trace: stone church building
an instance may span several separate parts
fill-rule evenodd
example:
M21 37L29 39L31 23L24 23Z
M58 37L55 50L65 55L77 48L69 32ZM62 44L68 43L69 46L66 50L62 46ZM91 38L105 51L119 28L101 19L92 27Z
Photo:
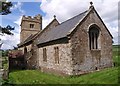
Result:
M42 31L42 16L40 15L36 15L35 17L27 16L23 16L21 22L20 43L18 46L19 50L22 50L25 56L25 58L26 64L28 69L38 69L42 71L42 72L46 72L58 74L63 75L78 75L82 74L101 69L113 66L112 61L112 38L113 38L111 34L98 14L91 2L91 5L88 10L85 11L61 23L60 24L55 15L54 18Z

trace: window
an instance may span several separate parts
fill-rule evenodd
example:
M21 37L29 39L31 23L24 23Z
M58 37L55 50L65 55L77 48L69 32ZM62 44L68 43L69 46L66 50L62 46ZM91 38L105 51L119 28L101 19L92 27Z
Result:
M27 47L24 47L24 54L28 53L27 52Z
M55 63L58 64L59 64L59 48L58 47L54 47L55 53L54 55L55 59Z
M99 30L95 27L94 26L90 28L89 33L89 42L90 50L93 49L98 49L98 42Z
M47 62L47 57L46 48L43 48L43 61Z
M34 24L30 24L30 28L34 28Z

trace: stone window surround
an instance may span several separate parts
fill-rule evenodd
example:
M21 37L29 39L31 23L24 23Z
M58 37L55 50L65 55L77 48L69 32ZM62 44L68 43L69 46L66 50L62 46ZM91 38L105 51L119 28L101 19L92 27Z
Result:
M88 46L89 50L94 50L94 51L97 50L101 50L101 45L100 38L101 40L100 34L101 36L101 30L98 24L94 23L92 23L88 26L87 30L88 34ZM99 31L99 32L98 36L99 34L98 39L98 45L97 49L91 49L93 48L90 49L90 45L89 40L90 42L89 37L89 31L91 27L96 27Z
M55 48L54 46L54 51L56 52L54 52L55 64L59 64L59 47L57 45Z
M43 61L46 62L47 62L47 52L46 48L43 48Z
M93 49L98 49L98 42L99 30L95 27L94 26L90 28L89 33L89 40L90 46L89 44L90 50Z
M30 28L34 28L34 24L30 24Z

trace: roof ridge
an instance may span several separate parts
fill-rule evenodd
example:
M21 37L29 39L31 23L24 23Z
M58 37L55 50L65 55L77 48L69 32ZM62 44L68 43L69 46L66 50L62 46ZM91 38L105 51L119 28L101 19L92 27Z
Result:
M30 36L31 39L30 40L26 40L26 43L31 40L33 40L40 35L42 35L40 37L41 39L40 43L43 43L41 41L46 42L52 40L54 40L58 38L66 36L68 32L68 30L70 31L76 24L77 23L78 23L80 19L84 17L86 14L87 12L88 14L89 10L85 10L87 11L82 11L84 12L80 13L79 14L72 17L68 19L61 23L57 22L60 24L58 26L54 27L50 30L49 29L49 34L47 35L47 32L45 33L47 36L49 38L44 39L46 38L41 38L45 35L43 34L41 33L44 33L47 29L47 27L55 20L59 21L57 19L53 19L45 28L40 31L39 31L31 37ZM60 34L57 34L57 36L58 37L53 36L55 37L51 36L50 37L51 32L53 32L54 30L54 28L56 28L55 31L56 31L58 31L53 33L59 33L57 32L59 32L60 28L64 28L67 27L64 25L67 25L70 27L68 28L70 29L64 29L66 30L61 29L64 31L63 34L63 36L61 31L60 30ZM61 37L60 35L61 33L62 36ZM56 35L56 34L52 34L54 35ZM69 25L67 24L70 24L70 26Z
M87 12L89 11L87 10L83 12L78 14L78 15L72 17L67 20L66 20L61 23L60 24L60 25L68 21L73 19L74 18Z
M68 32L75 27L76 24L85 16L86 16L86 14L90 11L88 10L85 11L67 20L63 22L59 25L55 27L50 30L48 31L50 32L46 32L45 35L41 35L40 39L42 40L37 43L38 44L39 44L51 41L52 40L54 40L65 37L66 35L67 37ZM68 25L68 27L65 26ZM63 33L62 31L63 29Z
M74 16L69 19L64 21L61 23L60 22L58 26L68 21L73 19L74 18L87 12L89 10L87 10L83 12L78 14L79 15ZM59 21L57 19L53 19L44 29L38 32L38 35L44 32L49 25L55 20ZM56 27L57 27L57 26L56 25ZM55 27L54 26L54 28L55 28ZM35 36L35 38L36 38L36 37Z
M47 28L47 26L48 28L50 24L55 20L59 21L57 19L53 19L49 24L48 22L48 25L42 30L38 32L36 37L35 38L39 35L43 33ZM58 21L58 23L59 23L59 22Z

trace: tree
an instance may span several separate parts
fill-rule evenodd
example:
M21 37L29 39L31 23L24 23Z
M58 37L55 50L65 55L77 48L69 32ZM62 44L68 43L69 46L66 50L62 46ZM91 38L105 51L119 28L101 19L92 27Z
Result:
M0 33L3 33L0 35L5 34L12 35L14 34L10 31L15 29L9 25L5 27L0 26Z
M0 2L0 15L6 15L10 13L11 13L10 8L11 7L14 5L10 2L3 1L5 2L1 1Z
M11 13L10 8L11 7L14 5L10 2L6 2L6 0L3 1L0 1L0 15L6 15L10 13ZM15 29L13 28L9 25L5 27L0 26L0 33L4 34L4 33L9 35L13 35L14 34L10 31Z
M2 1L0 1L0 15L6 15L11 13L10 8L11 7L14 5L10 2L6 2L6 0ZM14 34L10 31L13 30L15 29L13 27L9 25L5 27L2 27L0 24L0 35L7 34L8 35L12 35ZM0 42L0 46L1 44L0 49L1 47L3 43L1 43ZM1 38L0 41L1 42Z

